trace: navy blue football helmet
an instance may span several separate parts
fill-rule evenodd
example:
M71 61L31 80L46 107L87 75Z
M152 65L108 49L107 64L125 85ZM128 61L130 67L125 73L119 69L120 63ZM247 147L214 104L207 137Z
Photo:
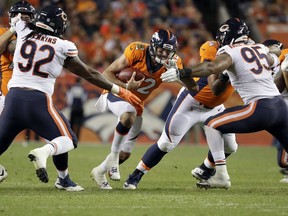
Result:
M31 20L34 20L36 14L36 10L35 9L31 4L26 1L21 1L17 2L9 9L8 14L10 19L14 17L19 13L26 14L30 16Z
M40 28L44 30L48 33L54 36L60 37L65 31L67 27L67 16L63 10L59 7L52 5L50 5L45 7L38 13L36 17L35 22L36 27Z
M160 29L152 35L150 42L149 52L152 57L154 57L157 62L163 64L163 63L160 58L157 57L156 52L158 47L162 48L169 51L168 59L172 59L176 52L177 48L178 45L176 36L170 31L168 30Z
M245 23L245 22L238 18L230 18L232 19L228 19L227 21L220 25L216 35L216 39L219 44L220 47L227 45L230 45L241 42L246 42L248 41L249 31L248 27Z
M262 44L264 44L266 46L273 46L271 45L277 46L281 51L283 49L283 45L280 41L273 39L269 39L265 40Z

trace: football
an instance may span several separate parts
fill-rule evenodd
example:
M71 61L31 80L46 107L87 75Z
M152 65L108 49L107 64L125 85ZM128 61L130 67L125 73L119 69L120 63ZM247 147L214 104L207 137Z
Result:
M126 68L120 72L116 74L116 77L123 82L125 82L125 83L129 81L130 80L132 75L134 71L136 72L135 79L137 81L138 81L144 78L145 76L140 70L130 67L131 68Z

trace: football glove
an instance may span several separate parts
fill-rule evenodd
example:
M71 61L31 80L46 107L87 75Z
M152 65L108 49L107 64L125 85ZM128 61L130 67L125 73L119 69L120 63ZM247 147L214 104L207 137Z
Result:
M178 69L176 68L172 68L168 69L165 73L162 73L160 78L161 78L163 82L172 82L180 80L180 74Z
M172 68L178 69L177 64L176 65L177 61L174 59L167 59L164 64L164 65L166 68L168 70Z
M10 29L9 29L11 33L15 34L16 33L15 26L16 28L16 23L20 21L21 19L21 13L18 13L15 17L11 18L10 25Z
M223 71L225 72L221 72L219 75L219 78L218 79L222 82L228 82L229 81L229 77L227 73L227 71Z
M117 95L128 102L135 107L138 116L142 115L144 106L143 105L143 104L140 98L139 98L128 90L124 89L125 88L120 87L118 92Z
M288 72L288 53L287 55L286 53L285 58L281 64L281 71Z

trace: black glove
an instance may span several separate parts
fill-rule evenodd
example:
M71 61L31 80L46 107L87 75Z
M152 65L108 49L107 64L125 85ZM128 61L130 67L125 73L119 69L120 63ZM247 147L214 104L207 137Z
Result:
M229 77L226 73L225 75L222 71L222 74L221 72L218 79L222 82L228 82L229 81Z

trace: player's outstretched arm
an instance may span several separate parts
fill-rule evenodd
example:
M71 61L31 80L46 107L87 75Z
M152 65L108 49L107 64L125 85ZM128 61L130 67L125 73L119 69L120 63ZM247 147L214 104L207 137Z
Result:
M78 56L76 57L69 57L65 60L64 67L70 71L71 72L85 79L89 82L103 89L105 89L112 92L113 93L118 95L136 107L142 107L142 104L140 99L129 91L115 84L114 84L108 80L98 71L90 67L80 60Z
M188 77L206 77L212 74L218 74L218 75L223 71L229 68L232 64L232 58L227 54L222 54L218 56L217 56L215 60L210 62L203 62L195 66L177 70L173 68L168 70L164 73L161 76L162 81L167 82L171 82L176 81L180 79L184 79Z

